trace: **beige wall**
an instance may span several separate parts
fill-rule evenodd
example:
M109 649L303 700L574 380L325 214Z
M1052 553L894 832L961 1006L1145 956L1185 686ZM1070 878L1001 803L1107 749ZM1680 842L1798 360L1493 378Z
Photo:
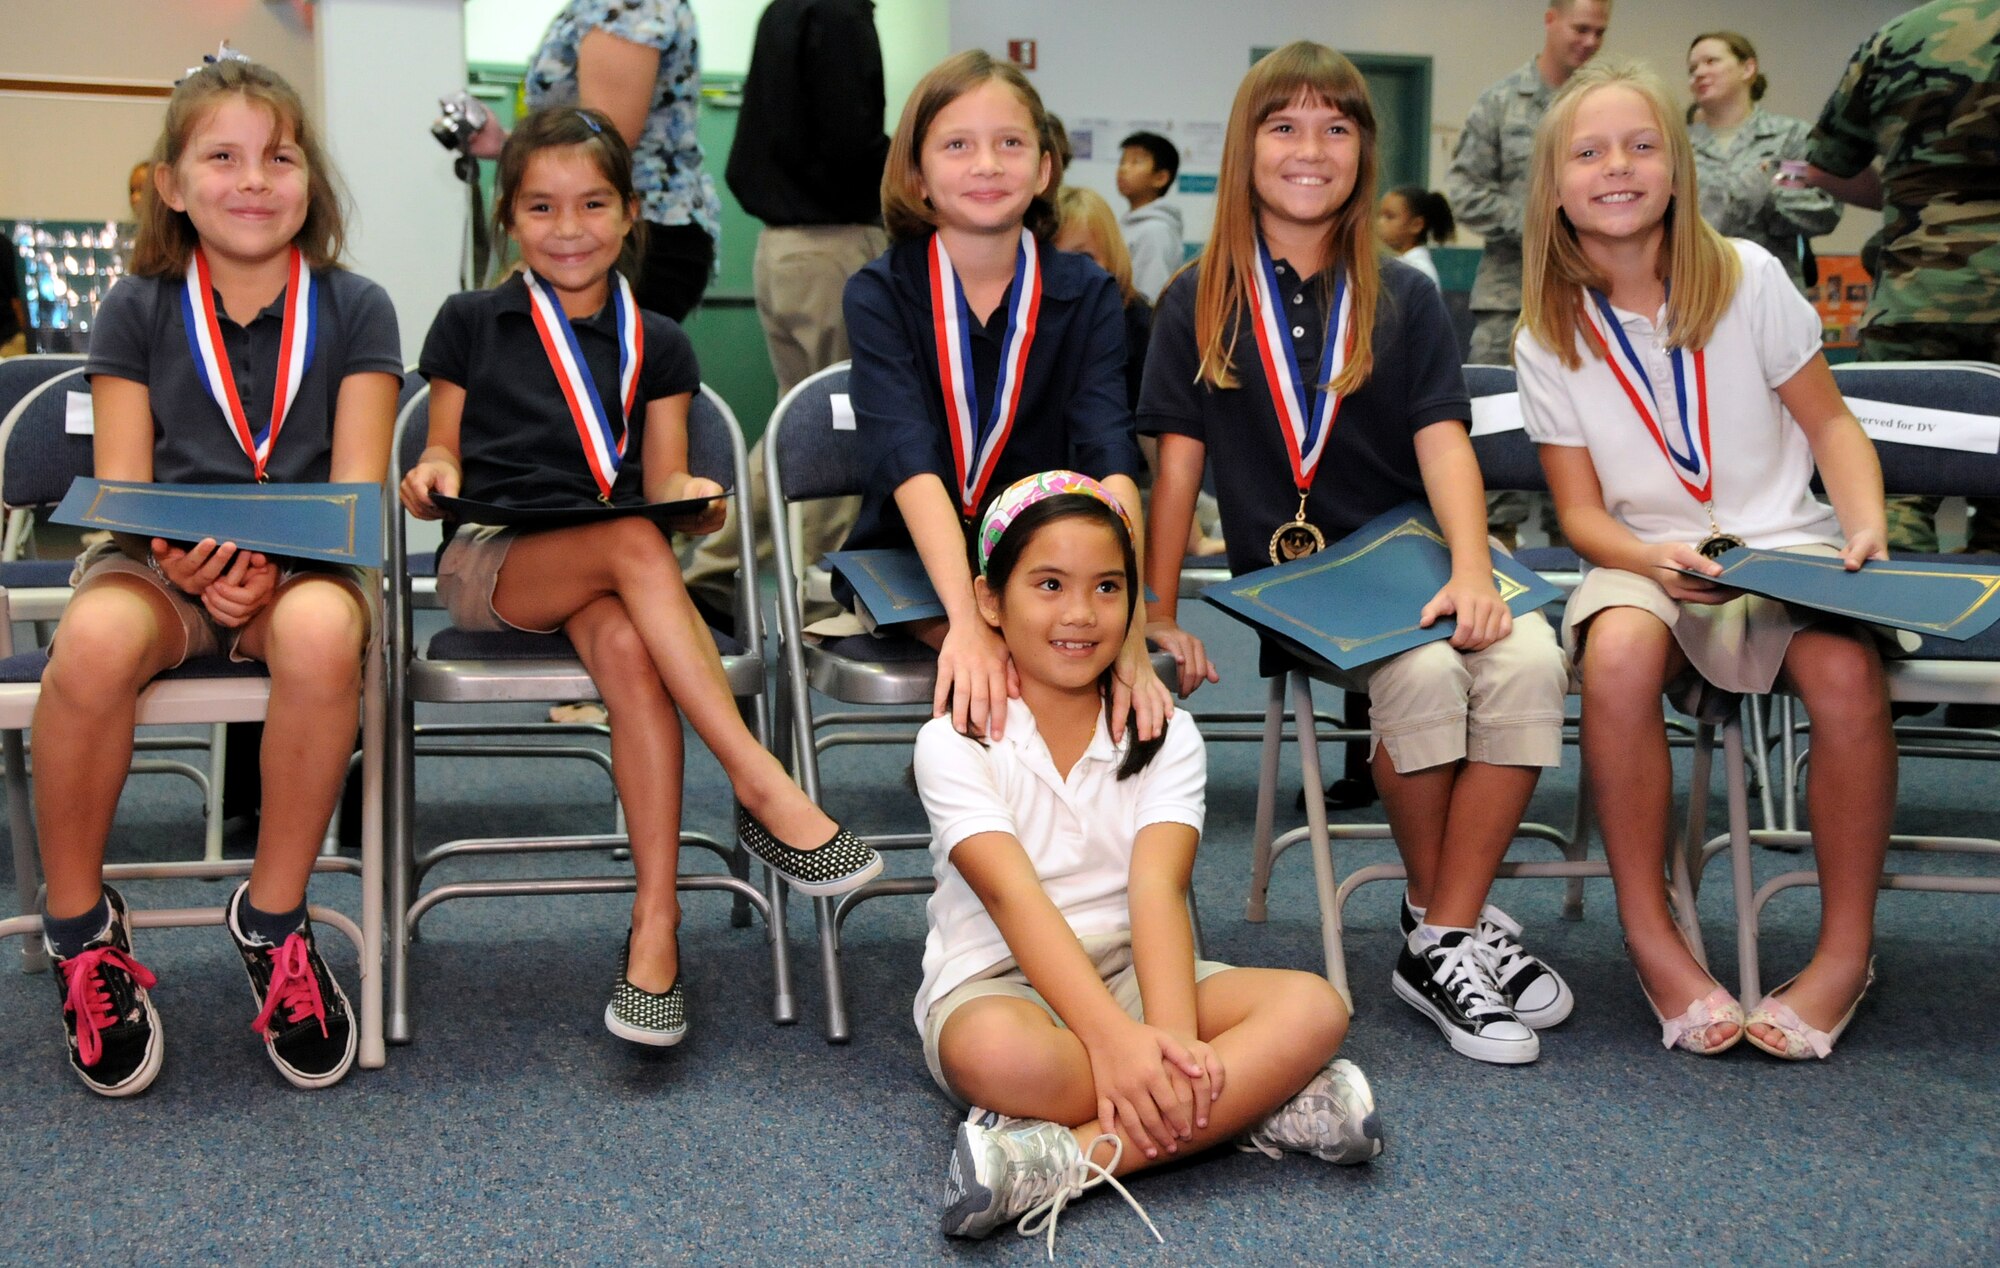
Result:
M0 42L0 76L31 79L86 78L170 84L225 39L280 71L313 107L318 96L313 41L291 7L262 0L5 0L7 38ZM130 165L145 156L158 137L164 102L160 99L102 100L51 94L0 92L0 218L109 220L129 218L125 190Z

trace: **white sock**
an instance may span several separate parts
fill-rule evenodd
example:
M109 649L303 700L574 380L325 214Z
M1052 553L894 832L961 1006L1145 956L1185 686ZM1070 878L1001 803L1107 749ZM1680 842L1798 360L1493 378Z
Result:
M1469 928L1436 925L1428 923L1421 923L1411 936L1411 943L1414 950L1422 950L1440 943L1447 934L1454 932L1472 934L1473 930Z
M1413 904L1406 891L1403 901L1405 909L1421 924L1426 914L1426 908Z

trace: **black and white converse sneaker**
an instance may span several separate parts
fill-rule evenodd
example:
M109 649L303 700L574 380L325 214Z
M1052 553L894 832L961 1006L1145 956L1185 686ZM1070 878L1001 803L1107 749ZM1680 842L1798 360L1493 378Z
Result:
M607 1029L616 1036L641 1045L668 1047L678 1044L688 1031L684 991L678 976L665 992L649 992L632 984L627 975L629 961L630 931L620 958L619 971L612 998L605 1010L604 1019Z
M1435 944L1423 945L1420 934L1410 934L1392 976L1392 990L1409 1005L1433 1021L1455 1051L1478 1060L1499 1064L1532 1063L1540 1055L1538 1038L1501 999L1492 981L1488 956L1471 931L1453 930Z
M884 864L878 852L842 827L828 842L812 850L799 850L781 842L739 804L737 811L737 833L743 845L799 892L810 897L831 897L847 893L879 875Z
M327 1088L343 1079L353 1065L358 1036L348 999L317 951L309 918L279 945L243 931L239 913L248 896L247 880L231 895L226 908L226 927L242 958L259 1011L251 1027L263 1037L268 1055L283 1076L295 1086L307 1089Z
M55 966L54 981L60 998L69 1063L87 1087L105 1097L122 1098L144 1091L157 1076L163 1060L163 1041L159 1018L147 991L157 983L153 973L133 958L129 914L120 894L107 885L102 889L111 913L104 928L75 956L62 958L44 940Z
M1474 935L1487 951L1495 988L1523 1024L1538 1030L1555 1026L1568 1017L1574 1007L1574 998L1564 979L1552 967L1526 950L1519 940L1523 928L1499 907L1488 903L1483 909ZM1406 938L1415 931L1420 921L1406 899L1399 906L1401 930Z

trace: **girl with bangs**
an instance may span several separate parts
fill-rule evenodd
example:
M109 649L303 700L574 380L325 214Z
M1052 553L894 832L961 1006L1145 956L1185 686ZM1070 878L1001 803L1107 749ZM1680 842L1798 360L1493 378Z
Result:
M1482 479L1466 429L1470 408L1451 325L1438 292L1420 272L1383 256L1374 232L1376 123L1365 83L1348 59L1321 45L1298 41L1254 65L1235 97L1220 174L1215 229L1196 268L1183 271L1161 295L1139 411L1140 430L1160 436L1147 579L1155 595L1148 635L1180 658L1184 691L1211 671L1199 640L1175 624L1180 553L1206 460L1213 463L1231 571L1239 575L1315 551L1411 498L1427 499L1452 553L1452 578L1416 616L1424 626L1455 616L1452 637L1356 670L1344 685L1370 694L1371 763L1409 879L1401 916L1405 942L1391 985L1465 1056L1501 1064L1533 1061L1540 1051L1534 1028L1554 1025L1569 1014L1572 996L1560 977L1521 947L1518 926L1485 897L1543 767L1559 763L1566 663L1540 614L1513 619L1493 586ZM1267 647L1262 672L1283 672L1284 654Z
M1633 65L1582 69L1552 105L1536 138L1526 222L1524 311L1515 346L1526 430L1537 443L1565 533L1590 567L1566 608L1562 637L1583 679L1583 745L1628 945L1666 1046L1712 1056L1742 1039L1783 1058L1827 1057L1872 979L1872 921L1896 784L1896 756L1880 654L1858 627L1714 585L1718 556L1740 546L1825 553L1851 570L1886 556L1882 474L1872 446L1843 401L1821 352L1820 322L1777 258L1751 241L1725 239L1702 220L1690 137L1657 77ZM1819 943L1807 968L1748 1013L1695 959L1674 924L1663 873L1673 778L1663 728L1662 691L1693 713L1715 695L1770 691L1780 680L1803 699L1815 725L1808 795L1824 907ZM1812 495L1816 465L1832 506Z

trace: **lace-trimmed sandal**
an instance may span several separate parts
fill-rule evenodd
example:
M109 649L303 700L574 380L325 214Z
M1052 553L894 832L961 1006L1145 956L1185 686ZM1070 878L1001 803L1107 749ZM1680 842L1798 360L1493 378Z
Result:
M1797 1061L1809 1058L1826 1059L1852 1020L1862 1001L1876 980L1875 963L1871 956L1863 988L1831 1031L1821 1031L1808 1024L1779 996L1796 981L1796 977L1765 995L1762 1001L1748 1014L1743 1031L1753 1046L1779 1059ZM1780 1043L1774 1044L1763 1039L1748 1028L1762 1024L1780 1033Z

